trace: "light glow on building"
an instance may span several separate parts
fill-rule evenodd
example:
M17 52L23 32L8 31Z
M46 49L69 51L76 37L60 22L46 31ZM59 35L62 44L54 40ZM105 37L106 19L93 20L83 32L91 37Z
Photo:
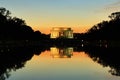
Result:
M63 27L54 27L53 29L52 27L51 34L50 38L73 38L73 30L71 28Z

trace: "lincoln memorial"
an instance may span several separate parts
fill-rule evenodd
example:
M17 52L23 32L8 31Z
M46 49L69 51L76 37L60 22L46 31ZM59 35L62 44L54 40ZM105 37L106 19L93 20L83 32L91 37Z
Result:
M73 30L71 28L63 27L54 27L53 29L52 27L50 38L73 38Z

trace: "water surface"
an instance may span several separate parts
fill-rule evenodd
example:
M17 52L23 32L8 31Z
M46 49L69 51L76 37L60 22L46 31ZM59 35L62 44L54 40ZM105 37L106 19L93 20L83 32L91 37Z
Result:
M112 69L108 66L109 67L103 67L103 65L102 65L97 62L93 61L93 59L89 57L91 55L86 54L85 51L74 51L74 48L70 47L66 48L61 48L51 47L50 50L47 50L38 55L33 55L33 57L29 60L26 63L23 68L18 69L15 71L11 71L10 74L11 74L9 78L5 80L120 80L120 77L118 76L113 75L108 71Z

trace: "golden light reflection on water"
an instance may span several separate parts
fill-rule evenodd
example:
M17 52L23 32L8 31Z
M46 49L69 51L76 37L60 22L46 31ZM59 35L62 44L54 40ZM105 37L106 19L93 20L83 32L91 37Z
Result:
M34 56L30 63L31 66L35 67L36 70L38 66L38 68L42 68L46 70L48 69L48 66L51 67L50 69L54 68L53 69L56 67L57 68L61 68L61 69L65 68L69 68L66 66L70 66L74 69L78 69L81 68L85 70L89 69L94 70L96 66L96 69L102 69L102 65L101 67L100 64L96 63L84 52L74 52L74 48L70 47L66 48L60 48L52 47L51 46L50 51L47 51L43 52L38 56L39 55L34 55ZM108 67L107 71L109 69ZM80 71L83 72L83 70ZM37 67L36 66L37 63Z
M51 55L53 58L71 58L72 55L73 57L73 48L72 47L64 48L59 48L59 49L55 47L51 47L50 49Z
M91 58L88 58L90 57L86 54L84 53L86 52L73 52L75 51L71 48L64 48L64 51L63 49L53 48L49 50L52 50L50 51L46 51L41 53L39 56L35 55L34 56L31 61L30 64L31 66L35 67L36 70L38 66L38 68L44 68L45 70L49 68L47 68L49 65L50 69L57 67L55 68L62 68L60 69L67 68L67 66L72 66L68 68L72 68L71 67L74 69L77 68L75 69L79 69L79 67L86 68L88 65L92 67L93 66L95 65L91 65L94 63ZM76 65L78 66L73 66ZM97 64L96 62L95 64ZM62 53L59 53L60 52Z
M66 48L60 48L52 47L51 46L50 51L47 51L43 52L39 55L34 55L32 59L26 64L25 71L20 72L20 74L24 74L29 75L30 78L28 79L27 80L109 80L113 77L109 74L108 75L108 70L110 70L110 68L109 67L105 68L99 64L95 62L84 52L74 52L74 48L70 47ZM26 80L26 79L27 76L22 75L26 78L24 80ZM120 80L116 78L115 78L115 80ZM33 79L33 75L34 77L36 79ZM71 57L67 56L70 55ZM11 80L13 80L12 78Z
M91 57L90 59L89 56L84 52L74 52L74 48L73 47L59 48L55 47L51 47L50 50L51 51L46 51L42 52L38 57L38 55L34 55L33 60L40 60L41 62L44 61L42 62L49 61L53 61L53 59L56 60L56 63L58 59L59 60L61 61L61 59L66 61L64 62L71 61L78 61L76 62L80 61L85 60L83 59L90 61L92 61Z
M65 58L65 59L69 58L73 59L71 58L76 59L83 59L84 58L92 60L90 59L92 58L88 58L90 57L84 52L74 52L74 48L73 47L59 48L56 47L52 47L51 46L50 51L46 51L42 52L38 57L38 55L34 55L34 57L32 58L36 59L40 58L38 59L47 59L60 58Z

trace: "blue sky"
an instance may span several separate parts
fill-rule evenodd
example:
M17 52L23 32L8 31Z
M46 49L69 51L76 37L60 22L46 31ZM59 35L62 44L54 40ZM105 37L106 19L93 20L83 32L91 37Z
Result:
M11 11L13 17L14 16L24 19L28 25L29 25L35 30L39 30L44 33L49 33L48 29L49 30L53 27L71 27L73 28L75 32L83 32L90 28L94 25L103 20L107 20L109 15L113 12L119 11L120 9L120 0L0 0L0 7L4 7Z

